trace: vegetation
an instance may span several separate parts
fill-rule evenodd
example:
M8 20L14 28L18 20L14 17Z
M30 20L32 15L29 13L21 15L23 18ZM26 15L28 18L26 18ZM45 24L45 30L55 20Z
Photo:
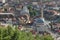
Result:
M41 37L40 35L32 36L34 35L30 32L20 31L17 27L13 28L9 26L8 27L4 28L6 27L0 27L0 40L53 40L53 38L49 35L43 36Z
M36 16L37 12L37 10L33 8L32 9L32 5L29 5L28 7L31 18L32 17Z

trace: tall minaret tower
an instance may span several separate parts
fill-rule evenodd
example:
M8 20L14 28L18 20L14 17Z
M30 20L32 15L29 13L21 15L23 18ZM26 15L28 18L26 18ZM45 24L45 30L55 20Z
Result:
M43 18L43 7L41 7L41 18Z
M40 0L41 4L40 13L41 11L41 19L45 22L43 15L43 2L42 1L44 0Z
M40 7L41 13L41 18L43 18L43 5L42 0L40 0L41 4L41 9Z

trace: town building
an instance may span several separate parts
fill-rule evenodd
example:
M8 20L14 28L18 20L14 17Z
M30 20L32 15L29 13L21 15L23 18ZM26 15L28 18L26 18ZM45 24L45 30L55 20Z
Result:
M24 6L21 12L20 11L20 15L24 16L25 14L26 17L26 21L27 19L26 23L29 23L30 16L29 12L29 8L28 10L27 6Z
M8 1L6 0L0 0L0 2L5 3Z

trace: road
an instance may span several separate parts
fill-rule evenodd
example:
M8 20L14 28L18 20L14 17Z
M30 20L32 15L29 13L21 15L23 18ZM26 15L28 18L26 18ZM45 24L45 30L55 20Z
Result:
M60 35L57 33L53 33L52 31L48 30L48 31L54 39L54 40L58 40L59 39L60 40Z
M47 30L51 35L54 39L55 40L60 40L60 35L57 33L53 33L51 30L47 29ZM50 27L49 23L51 22L47 21L46 20L46 25L47 23L48 27Z

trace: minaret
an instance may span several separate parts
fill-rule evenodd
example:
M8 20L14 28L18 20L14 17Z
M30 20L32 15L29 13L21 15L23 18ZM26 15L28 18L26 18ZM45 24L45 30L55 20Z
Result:
M45 22L43 15L43 5L42 0L40 0L41 4L40 13L41 11L41 19Z
M43 7L41 7L41 18L43 18Z
M40 8L41 12L41 18L43 18L43 7L42 0L40 1L41 3L41 10Z

